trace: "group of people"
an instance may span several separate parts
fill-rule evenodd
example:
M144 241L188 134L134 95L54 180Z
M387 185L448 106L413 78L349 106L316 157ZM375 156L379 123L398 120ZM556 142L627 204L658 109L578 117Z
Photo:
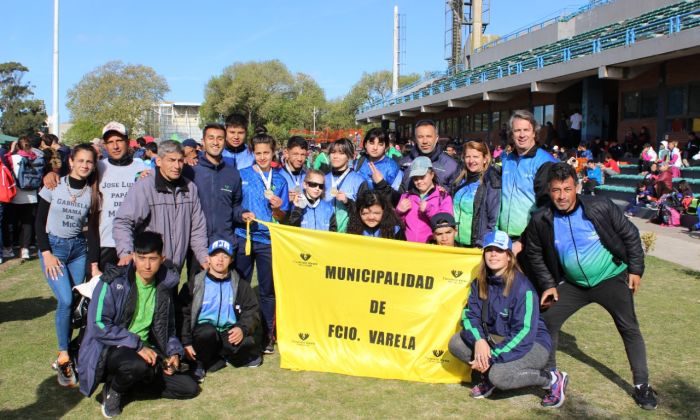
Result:
M59 354L54 364L60 385L77 386L76 365L81 392L89 396L104 381L102 411L107 418L121 413L123 395L138 388L169 398L193 398L207 374L229 365L254 367L275 350L275 297L269 229L263 223L282 223L304 228L447 246L484 248L480 274L474 281L462 317L463 330L450 341L450 351L481 374L481 380L471 391L473 397L485 397L495 390L537 385L547 389L542 406L561 407L570 377L556 367L557 332L566 319L586 304L595 302L609 310L622 337L634 377L636 403L649 410L656 407L655 393L649 384L644 343L634 311L633 298L645 268L638 231L607 198L577 195L578 176L570 165L559 161L536 144L539 127L531 112L519 109L512 114L507 128L514 148L495 165L486 143L467 142L458 160L443 152L434 121L423 120L416 123L414 147L398 158L390 157L390 140L382 128L367 131L359 154L351 140L339 139L328 146L326 167L308 167L309 144L303 137L291 137L277 160L277 141L261 128L247 141L248 120L240 114L228 115L225 124L206 124L200 152L186 156L180 143L170 140L159 142L153 167L133 157L124 125L113 122L104 127L101 145L107 154L100 160L91 144L78 145L70 152L67 175L48 172L42 180L35 223L41 266L58 301L55 323ZM83 282L87 271L95 280L85 330L76 354L70 354L72 287ZM256 268L259 297L249 287ZM187 283L178 290L179 278L186 266ZM180 362L186 361L190 368L185 374ZM247 235L253 243L246 253Z

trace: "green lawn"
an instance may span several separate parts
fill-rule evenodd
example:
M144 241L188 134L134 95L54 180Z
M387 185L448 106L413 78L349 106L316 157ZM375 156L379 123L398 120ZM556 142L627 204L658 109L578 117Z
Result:
M264 365L257 369L227 369L208 375L199 398L189 401L134 401L125 408L124 417L269 418L273 416L305 418L336 418L463 417L475 415L491 418L516 418L542 416L611 417L697 417L700 412L700 338L697 325L700 314L700 274L651 257L637 300L637 312L646 341L652 382L659 393L660 406L655 413L642 411L631 400L631 374L621 341L609 316L598 306L587 307L570 319L563 329L559 358L560 367L569 373L571 379L566 404L559 410L545 410L538 406L543 391L535 388L496 394L487 400L474 400L469 397L467 387L456 385L436 385L364 378L312 372L296 372L279 369L279 355L266 358ZM50 364L55 355L55 337L53 323L54 299L39 269L37 260L0 273L0 418L97 418L101 416L96 396L86 399L78 391L59 388Z

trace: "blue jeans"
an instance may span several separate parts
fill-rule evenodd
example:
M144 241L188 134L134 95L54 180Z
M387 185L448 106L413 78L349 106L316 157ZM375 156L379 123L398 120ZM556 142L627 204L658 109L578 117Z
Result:
M86 241L83 235L72 238L61 238L49 234L49 241L52 253L62 264L62 274L55 281L47 276L47 281L58 302L55 317L55 325L59 351L67 351L71 334L70 322L72 301L72 286L83 283L86 271L87 251ZM46 274L46 268L42 254L39 252L42 271Z

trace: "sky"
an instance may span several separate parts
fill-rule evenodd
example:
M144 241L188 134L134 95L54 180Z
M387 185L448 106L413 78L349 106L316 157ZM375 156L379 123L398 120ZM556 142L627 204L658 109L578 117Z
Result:
M232 63L280 59L293 73L302 72L311 75L323 89L328 99L341 97L367 72L392 69L393 6L397 4L405 24L405 60L401 69L402 74L446 69L444 46L445 22L445 0L310 0L288 1L198 0L194 1L172 0L62 0L60 4L59 53L59 102L61 123L71 118L65 107L67 91L76 85L85 74L112 60L150 66L167 80L170 88L164 99L179 102L202 102L207 81ZM52 113L53 0L3 0L3 15L0 27L0 62L18 61L30 69L24 80L33 86L35 97L45 101L48 114ZM572 10L585 4L588 0L565 0L561 2L549 0L491 0L490 22L486 33L503 35L553 16L563 9Z

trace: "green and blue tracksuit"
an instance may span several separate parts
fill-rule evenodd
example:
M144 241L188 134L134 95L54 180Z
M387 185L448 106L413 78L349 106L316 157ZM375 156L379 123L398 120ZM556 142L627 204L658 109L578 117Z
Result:
M554 214L554 244L560 264L567 278L570 282L579 286L589 288L597 285L603 281L617 275L626 270L627 266L624 262L616 263L613 256L602 244L599 236L592 222L586 217L581 206L577 205L576 210L566 215L555 210Z
M474 206L476 194L478 189L482 181L478 178L473 182L463 185L458 191L454 193L453 203L455 220L457 223L457 235L455 240L462 245L471 245L472 229L472 224L475 206Z
M558 162L555 158L535 145L527 154L520 156L516 153L509 153L502 161L502 178L501 205L498 223L499 229L505 231L510 237L519 237L529 222L531 212L536 209L537 197L535 187L539 170L544 164Z
M526 276L517 271L508 295L503 297L504 285L502 277L494 276L488 276L488 310L485 322L490 334L504 337L503 341L493 346L491 350L491 363L505 363L519 359L527 354L537 342L548 351L552 350L551 338L539 313L539 296ZM478 340L487 338L482 326L482 305L487 303L479 298L478 280L471 282L467 306L463 311L462 320L463 329L459 334L467 345L472 348Z

